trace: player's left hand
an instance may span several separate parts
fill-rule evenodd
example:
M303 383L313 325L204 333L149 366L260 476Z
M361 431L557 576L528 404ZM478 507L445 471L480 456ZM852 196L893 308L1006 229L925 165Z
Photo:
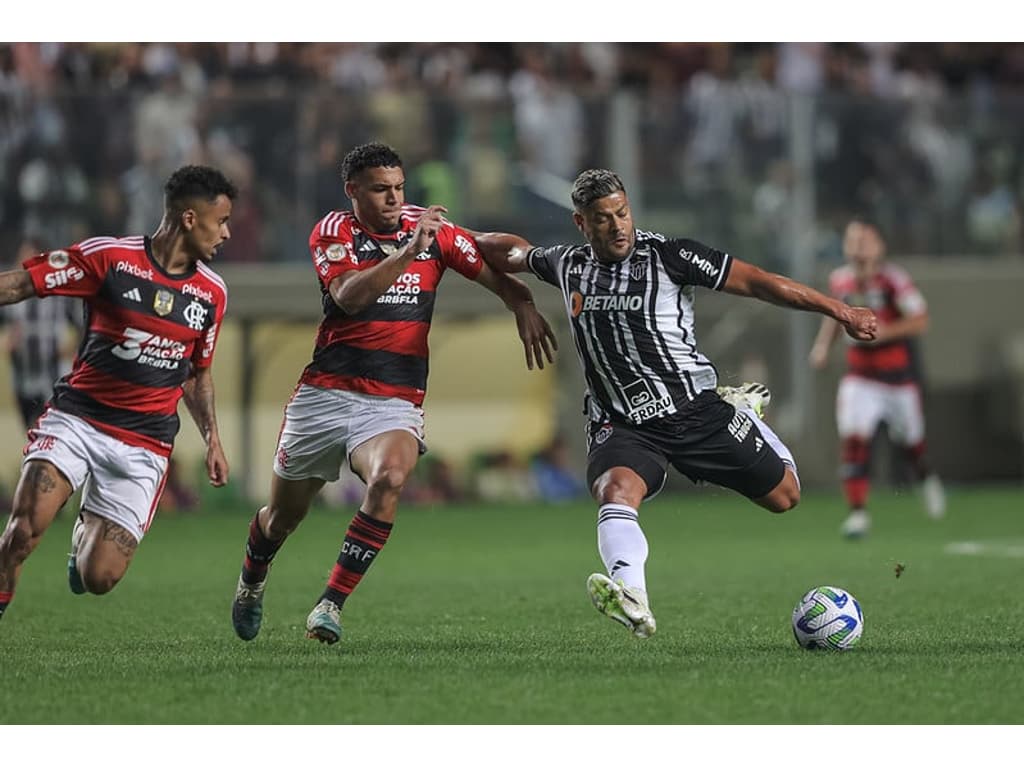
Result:
M547 320L541 315L532 302L523 302L514 311L519 335L523 344L528 370L534 370L534 359L540 369L544 369L544 356L550 363L554 362L553 350L557 350L557 340Z
M209 480L212 486L217 487L222 487L227 483L229 472L229 468L227 460L223 450L219 442L211 441L207 448L206 459L206 466Z
M844 317L841 321L847 334L854 339L862 341L871 341L875 339L878 333L878 321L876 315L870 308L849 306Z

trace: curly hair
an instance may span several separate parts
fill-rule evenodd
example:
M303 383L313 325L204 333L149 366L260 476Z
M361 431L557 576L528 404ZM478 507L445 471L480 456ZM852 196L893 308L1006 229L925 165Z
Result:
M579 174L572 186L571 199L577 211L581 211L592 204L596 200L618 192L626 192L620 177L612 171L603 169L590 169Z
M369 168L385 167L390 168L403 168L402 159L393 148L385 144L377 142L371 142L355 147L345 155L341 167L341 177L346 182L351 181L357 174Z
M165 205L168 210L180 208L189 200L201 199L213 202L219 195L224 195L233 201L237 196L237 188L218 170L209 166L189 165L180 168L173 173L164 185Z

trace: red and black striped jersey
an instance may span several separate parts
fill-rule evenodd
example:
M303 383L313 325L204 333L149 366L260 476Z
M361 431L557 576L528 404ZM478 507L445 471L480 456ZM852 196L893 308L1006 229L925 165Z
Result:
M834 270L829 277L829 288L834 297L851 305L868 307L875 311L881 325L903 318L919 315L926 311L926 302L907 272L898 266L884 262L873 276L864 281L859 280L851 267L845 265ZM847 351L848 373L891 384L902 384L915 381L917 377L913 364L913 358L908 338L880 344L866 344L846 337L849 344Z
M145 447L163 455L169 455L179 428L177 409L183 383L192 369L210 367L226 304L227 290L223 280L201 261L189 272L171 276L153 259L149 237L124 237L94 237L62 250L54 250L26 260L22 266L29 272L38 296L61 295L83 298L86 310L85 333L71 371L57 382L50 405L87 421L100 430L128 444Z
M329 284L345 272L370 268L398 250L413 232L424 208L406 204L402 210L399 229L393 234L368 233L350 211L332 211L315 225L309 239L310 253L319 278L324 316L320 324L312 361L303 371L300 382L320 387L356 391L373 395L402 398L419 406L424 399L428 374L428 335L434 307L436 289L445 270L450 267L474 281L484 266L473 237L465 230L446 220L431 247L419 255L375 303L351 316L340 310L329 294Z

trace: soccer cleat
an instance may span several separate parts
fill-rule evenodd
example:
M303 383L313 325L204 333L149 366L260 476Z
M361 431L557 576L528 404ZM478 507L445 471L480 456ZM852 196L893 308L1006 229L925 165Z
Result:
M940 519L945 515L946 505L946 498L942 482L936 474L931 474L924 479L921 487L926 511L929 517L933 519Z
M723 400L738 409L748 408L754 412L759 418L763 418L765 408L769 405L771 398L771 393L766 385L754 382L746 382L738 387L720 386L715 390Z
M323 643L333 644L339 641L342 631L340 620L340 607L333 602L325 598L317 604L307 618L306 627L306 638L316 639Z
M260 629L263 611L262 605L264 592L266 585L266 579L254 584L245 584L240 575L232 607L232 621L235 632L242 639L248 641L256 637Z
M77 566L77 558L81 543L82 538L85 532L85 524L80 514L76 519L71 538L71 551L69 552L67 564L68 584L72 593L77 594L83 594L87 591Z
M593 604L603 614L625 626L639 638L648 638L656 632L656 621L649 608L646 593L641 589L628 587L600 573L593 573L587 580L587 589Z
M863 510L853 510L843 523L840 530L843 536L850 539L856 539L866 536L870 528L870 518L867 512Z

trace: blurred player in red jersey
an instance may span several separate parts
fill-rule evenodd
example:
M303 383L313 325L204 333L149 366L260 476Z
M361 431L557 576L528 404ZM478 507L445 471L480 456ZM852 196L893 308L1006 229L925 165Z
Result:
M336 480L344 460L367 485L364 501L349 525L328 582L306 623L307 636L330 644L341 637L340 610L390 536L401 491L425 447L422 406L427 380L429 331L437 286L446 269L453 269L497 294L515 316L529 369L551 357L557 343L547 322L534 307L529 289L521 282L490 270L479 255L476 235L496 243L513 242L509 234L478 235L445 220L443 206L421 208L404 202L405 177L400 156L389 146L373 142L355 148L343 159L341 176L353 209L331 211L314 226L308 244L320 282L323 314L312 358L286 408L275 459L269 504L261 508L250 523L245 556L232 607L232 625L241 639L251 640L259 633L268 570L274 555L307 514L311 502L326 482Z
M845 536L855 538L867 534L871 523L866 509L870 478L870 446L879 425L885 420L892 440L904 450L921 485L926 510L933 519L945 515L945 494L939 477L929 469L926 459L925 427L919 378L912 359L910 340L926 332L929 317L925 300L904 269L885 261L886 245L879 228L866 220L852 219L844 232L843 249L847 264L831 272L828 290L836 297L848 303L873 308L879 320L878 335L872 342L850 340L847 350L847 370L838 388L836 414L841 446L842 487L851 512L840 529ZM819 370L827 364L829 351L839 332L836 322L824 317L810 354L811 365Z
M70 373L58 381L46 410L30 429L11 515L0 539L0 616L10 603L21 568L62 506L76 489L82 487L81 508L74 530L68 568L69 587L76 593L106 594L122 579L146 530L150 527L167 475L169 459L179 427L177 405L182 396L206 443L206 466L211 485L223 486L229 471L217 428L211 363L228 295L223 281L207 265L230 235L228 224L237 190L217 169L200 166L184 166L171 175L165 186L165 211L158 230L151 236L97 237L26 259L22 269L0 273L0 304L7 305L35 296L63 295L83 298L86 308L85 336Z

